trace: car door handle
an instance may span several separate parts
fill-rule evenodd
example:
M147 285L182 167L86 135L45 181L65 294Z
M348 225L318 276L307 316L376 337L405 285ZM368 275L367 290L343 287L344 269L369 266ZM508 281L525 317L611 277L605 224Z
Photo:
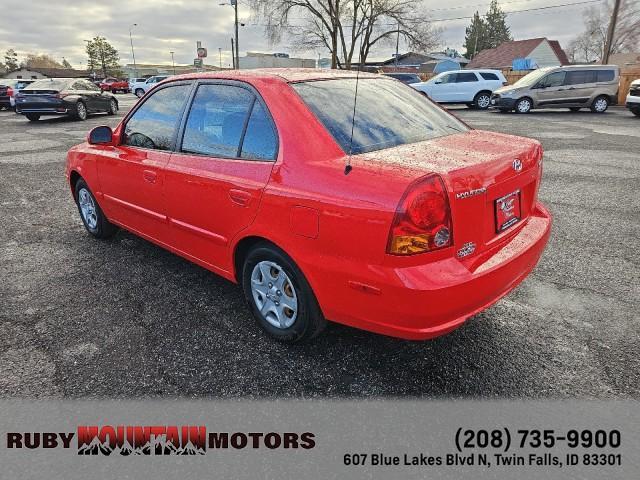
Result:
M244 207L248 206L252 196L251 193L243 190L231 189L229 192L229 196L232 202Z
M148 170L144 170L143 172L143 176L144 180L150 183L156 183L157 175L158 174L154 171Z

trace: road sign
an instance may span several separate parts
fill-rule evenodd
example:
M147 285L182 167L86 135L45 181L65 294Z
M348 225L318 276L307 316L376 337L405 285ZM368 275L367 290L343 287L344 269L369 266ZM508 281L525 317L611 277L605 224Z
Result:
M203 62L202 58L195 58L194 61L194 66L197 67L201 68L203 66Z
M201 47L197 49L197 54L198 58L203 58L207 57L207 49L202 47Z

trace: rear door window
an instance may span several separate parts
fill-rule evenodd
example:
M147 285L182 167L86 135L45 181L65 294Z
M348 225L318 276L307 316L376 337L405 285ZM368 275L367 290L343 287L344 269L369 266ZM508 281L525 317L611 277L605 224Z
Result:
M136 147L158 150L172 150L178 124L191 88L190 84L183 84L162 88L154 92L134 113L125 126L125 137L123 144Z
M247 119L256 97L248 90L237 86L217 84L211 85L205 85L199 86L190 110L184 133L182 145L182 151L216 157L229 158L236 158L240 156L240 144Z
M461 83L476 82L478 81L477 77L474 73L470 72L466 72L464 73L457 73L456 83Z
M277 149L277 139L271 119L260 102L256 100L253 105L252 112L247 125L242 144L241 153L241 157L246 159L263 160L275 160Z
M565 85L578 85L590 83L594 83L596 80L596 72L592 70L578 70L574 71L567 71L565 79Z

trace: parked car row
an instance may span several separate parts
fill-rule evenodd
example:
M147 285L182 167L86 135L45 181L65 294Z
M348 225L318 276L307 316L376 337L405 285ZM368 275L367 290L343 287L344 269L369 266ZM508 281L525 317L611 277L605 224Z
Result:
M509 86L502 72L494 70L464 70L442 73L425 82L409 84L414 88L438 103L453 104L465 104L473 108L483 109L494 108L504 112L529 113L532 109L555 108L566 108L575 112L588 107L593 113L602 113L618 102L619 76L619 67L610 65L573 65L541 68L530 73ZM635 97L640 102L639 86L635 81L626 104L637 116L640 112Z

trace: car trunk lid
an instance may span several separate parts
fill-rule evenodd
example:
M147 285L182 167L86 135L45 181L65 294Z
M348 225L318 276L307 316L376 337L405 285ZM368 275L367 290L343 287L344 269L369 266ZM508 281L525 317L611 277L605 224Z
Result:
M377 163L380 168L393 170L394 175L406 176L408 181L430 173L441 175L447 187L452 214L454 247L459 258L471 259L495 247L518 231L530 215L535 205L541 172L542 147L535 140L507 135L472 130L468 132L360 155L364 161Z

